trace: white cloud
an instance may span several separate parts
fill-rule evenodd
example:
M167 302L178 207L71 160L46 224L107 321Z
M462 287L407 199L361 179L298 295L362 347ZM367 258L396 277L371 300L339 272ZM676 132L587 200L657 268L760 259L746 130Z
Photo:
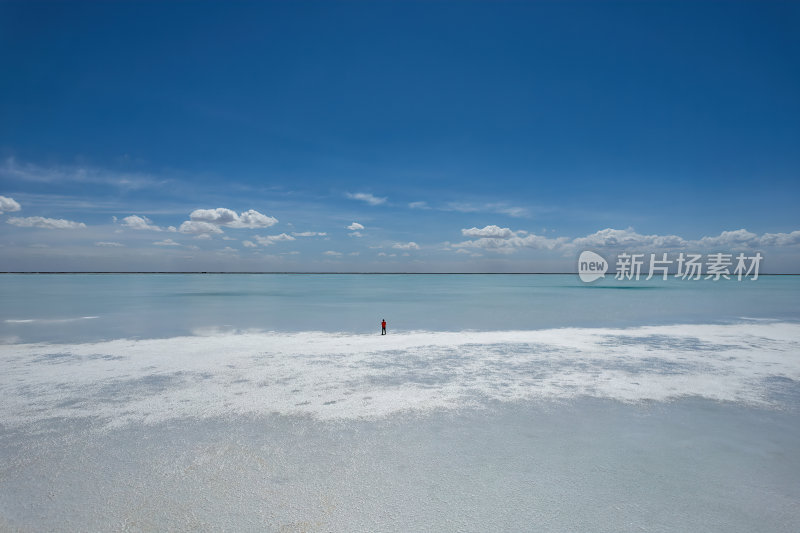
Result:
M181 244L171 239L166 239L164 240L155 242L152 244L159 246L181 246Z
M745 229L725 231L716 236L706 236L696 240L688 240L676 235L639 234L633 228L621 229L607 228L585 236L571 239L565 237L551 238L528 233L521 230L516 231L496 226L487 226L481 229L477 228L461 229L462 235L480 238L450 245L456 252L465 248L480 248L498 253L509 254L523 248L572 251L580 249L605 248L645 252L665 250L737 250L776 246L788 246L800 244L800 230L789 233L766 233L760 236Z
M396 249L409 250L413 249L414 250L419 250L420 248L418 244L412 241L413 242L404 243L400 243L400 242L393 244L392 248Z
M58 219L46 218L38 216L34 216L32 217L12 217L7 220L7 223L21 227L31 227L47 229L78 229L87 227L84 223L71 221L62 219Z
M325 232L317 232L308 231L304 232L293 232L292 235L296 237L304 237L321 236L325 236L328 234Z
M178 229L179 232L183 233L196 235L200 237L204 236L204 238L210 237L211 234L222 234L223 232L217 225L209 222L190 220L182 223Z
M277 242L288 241L292 241L296 240L294 237L285 233L282 233L277 235L261 236L256 236L254 237L257 242L263 246L269 246Z
M363 237L363 235L361 232L357 231L354 231L347 234L350 236L353 237Z
M341 252L329 250L330 251L327 251L323 252L323 255L334 256L341 256L342 254Z
M787 246L800 244L800 230L797 230L790 233L765 233L760 239L762 245L767 246Z
M646 235L639 234L631 227L623 230L608 228L583 237L574 239L571 244L578 248L601 247L624 248L679 248L687 246L687 240L675 235L656 235L658 234Z
M426 201L417 201L415 202L410 202L408 205L409 208L414 209L430 209Z
M146 217L142 217L137 215L132 215L122 219L122 225L134 230L141 230L162 231L162 229L156 225L152 224L152 221Z
M10 197L0 196L0 214L3 214L5 212L15 212L21 210L20 204Z
M219 226L223 226L231 228L264 228L272 226L278 222L276 218L268 216L251 209L242 213L238 214L233 210L225 208L216 208L214 209L198 209L193 211L190 215L190 221L210 223Z
M269 216L263 214L251 209L240 214L238 220L226 225L232 228L264 228L272 226L278 222L276 218Z
M357 222L353 222L353 223L346 227L346 229L353 231L366 229L364 228L366 227Z
M354 256L359 256L360 254L360 252L356 251L352 252L351 252L347 255Z
M95 242L95 246L100 247L123 247L124 245L118 242L110 242L98 241L100 242Z
M517 235L509 228L502 228L496 225L488 225L481 229L475 227L467 229L461 229L462 235L469 237L481 237L504 238L511 237Z
M257 244L256 244L251 241L247 240L243 240L242 243L244 247L254 248L257 247Z
M483 228L475 227L461 230L462 235L470 237L479 237L476 239L450 245L460 254L459 250L467 248L475 249L476 248L488 250L502 254L511 254L522 248L544 249L552 250L561 246L569 240L565 237L552 239L529 233L523 230L514 231L509 228L505 228L494 225L488 225Z
M363 201L370 205L375 206L383 204L387 201L387 197L377 197L369 193L351 193L347 192L346 196L351 199Z
M720 235L712 237L709 236L703 237L696 243L704 248L723 246L729 247L749 246L757 243L759 239L757 235L744 229L730 231L723 231Z

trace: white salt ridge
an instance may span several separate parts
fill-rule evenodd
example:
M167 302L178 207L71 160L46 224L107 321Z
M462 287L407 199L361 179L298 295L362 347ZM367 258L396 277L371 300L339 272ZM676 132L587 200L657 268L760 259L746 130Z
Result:
M0 346L0 377L1 425L20 426L51 418L99 417L112 426L130 423L155 423L183 417L203 418L274 413L311 416L320 419L381 418L400 412L477 406L493 400L506 402L588 396L631 402L647 400L663 401L688 396L760 405L774 404L772 388L777 379L800 381L800 323L745 323L729 325L672 325L620 329L574 328L526 331L411 332L384 336L313 332L291 333L205 331L194 336L140 340L125 339L83 344L21 344Z

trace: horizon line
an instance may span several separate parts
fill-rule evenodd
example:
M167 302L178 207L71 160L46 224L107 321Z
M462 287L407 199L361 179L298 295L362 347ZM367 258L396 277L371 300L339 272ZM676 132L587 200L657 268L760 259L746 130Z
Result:
M1 271L0 275L9 274L215 274L233 275L237 274L258 275L292 274L305 275L578 275L578 272L417 272L395 271L386 272L368 271ZM765 273L760 272L758 276L800 276L800 273ZM616 275L616 272L608 272L607 275Z

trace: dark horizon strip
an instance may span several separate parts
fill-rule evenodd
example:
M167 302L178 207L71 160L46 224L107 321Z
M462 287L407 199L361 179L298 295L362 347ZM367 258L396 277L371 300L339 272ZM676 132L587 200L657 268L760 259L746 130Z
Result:
M400 271L394 272L347 272L325 271L230 271L4 271L0 275L9 274L126 274L202 274L225 275L276 275L281 274L304 275L578 275L578 272L404 272ZM760 273L759 276L800 276L800 273ZM607 276L615 276L617 272L608 272ZM735 276L733 273L728 275Z

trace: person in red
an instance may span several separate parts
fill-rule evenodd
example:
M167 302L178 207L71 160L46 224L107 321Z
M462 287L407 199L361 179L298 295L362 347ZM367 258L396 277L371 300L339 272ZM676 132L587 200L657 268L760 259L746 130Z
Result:
M386 335L386 323L385 319L382 319L381 325L382 331L381 335Z

